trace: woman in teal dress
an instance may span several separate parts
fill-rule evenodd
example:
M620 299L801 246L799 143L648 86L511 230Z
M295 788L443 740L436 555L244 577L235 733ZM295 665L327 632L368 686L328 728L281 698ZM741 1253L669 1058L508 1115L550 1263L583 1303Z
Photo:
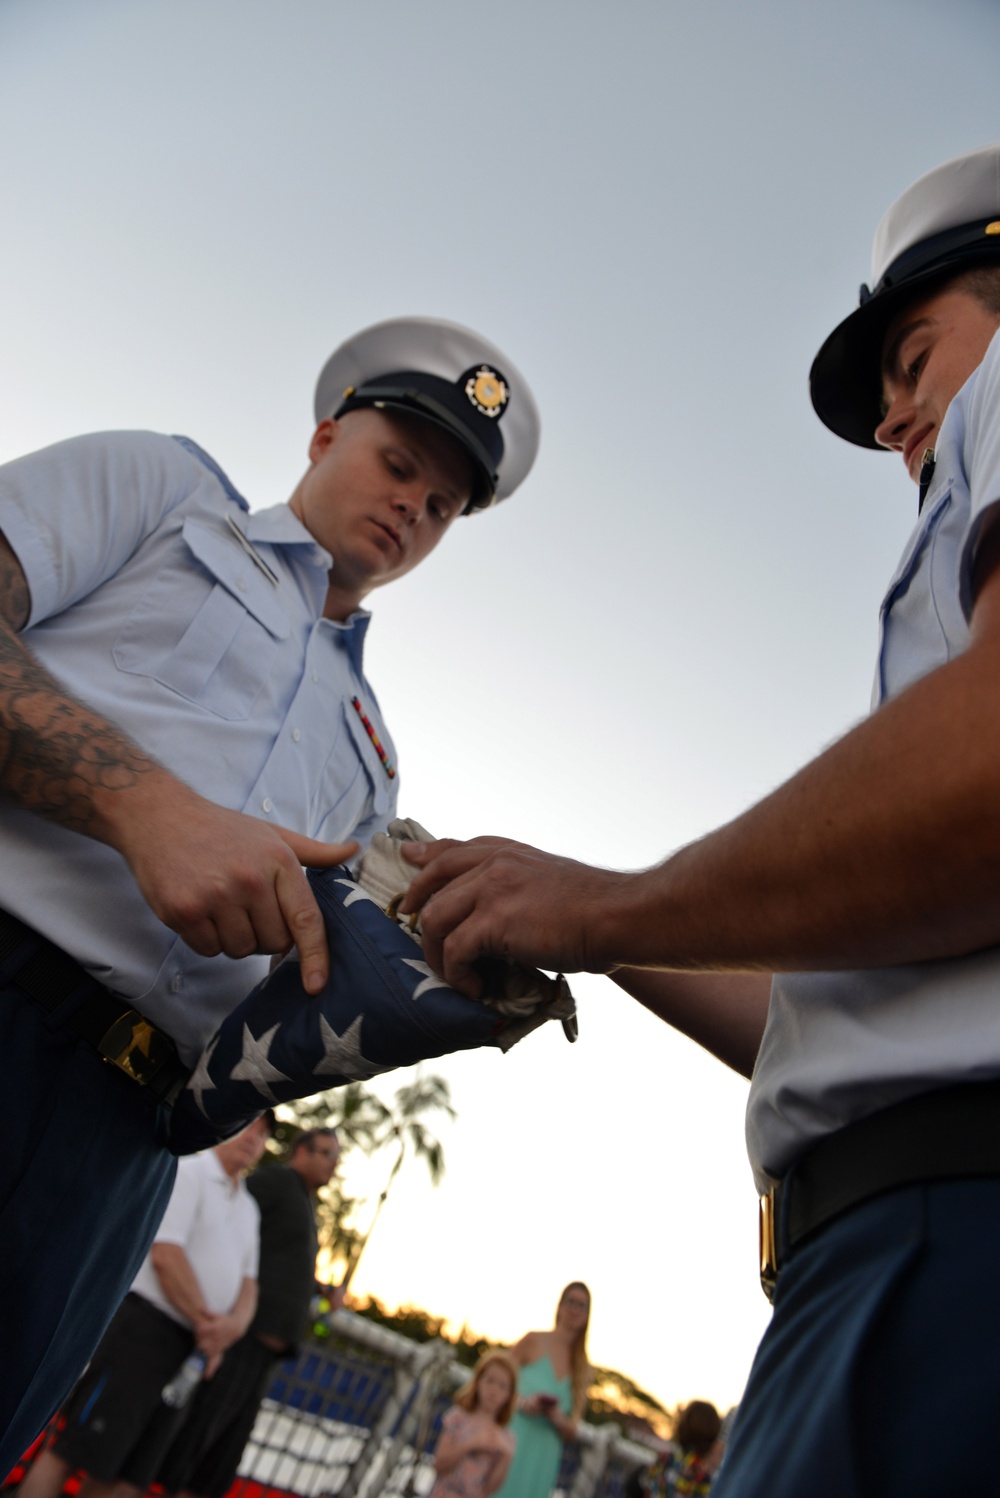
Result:
M558 1477L563 1443L574 1439L585 1408L591 1373L585 1346L591 1303L588 1286L575 1281L562 1290L552 1331L530 1331L510 1350L520 1369L518 1406L511 1427L517 1441L516 1452L505 1482L495 1498L549 1498Z

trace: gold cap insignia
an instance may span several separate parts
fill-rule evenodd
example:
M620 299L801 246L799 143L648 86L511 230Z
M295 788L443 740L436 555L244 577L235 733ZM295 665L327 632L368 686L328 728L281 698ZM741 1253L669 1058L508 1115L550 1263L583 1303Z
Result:
M465 393L471 403L482 415L494 419L501 415L509 400L509 391L505 380L494 370L483 364L478 370L471 372L465 383Z
M988 235L1000 235L1000 220L996 220L986 225L984 233Z

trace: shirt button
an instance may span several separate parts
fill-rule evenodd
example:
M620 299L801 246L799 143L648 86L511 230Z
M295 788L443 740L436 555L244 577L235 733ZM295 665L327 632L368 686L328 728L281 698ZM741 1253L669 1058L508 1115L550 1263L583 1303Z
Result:
M266 813L270 813L274 807L271 798L266 797L261 801L262 810Z
M236 584L238 589L243 592L247 591L248 584L245 576L239 575L236 580Z
M311 674L311 679L314 683L318 682L319 678L319 674L316 669L312 669Z
M295 726L291 731L291 736L294 742L299 742L301 738L300 730Z
M169 986L171 992L176 993L180 991L183 985L183 979L181 975L177 974L172 979Z

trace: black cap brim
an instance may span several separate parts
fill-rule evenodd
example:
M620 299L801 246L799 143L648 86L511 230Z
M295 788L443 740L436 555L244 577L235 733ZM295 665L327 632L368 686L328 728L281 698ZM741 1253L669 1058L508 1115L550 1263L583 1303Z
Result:
M822 345L811 367L809 381L812 403L817 414L828 428L851 443L874 450L888 451L875 440L874 433L883 416L882 353L886 332L894 318L925 282L928 293L943 279L939 270L886 291L866 302L840 324Z
M1000 242L996 238L984 245L980 223L949 233L950 244L932 258L879 288L830 334L814 359L809 376L811 402L826 427L855 445L886 452L873 435L883 415L882 360L885 337L891 323L908 302L930 294L956 275L979 264L1000 264ZM975 239L954 244L960 234L968 236L974 227ZM907 253L917 256L920 245Z
M498 430L487 427L482 433L472 429L476 417L466 400L467 409L453 409L458 400L454 388L442 380L416 371L389 376L351 390L333 414L337 418L349 411L365 407L387 408L407 413L444 431L459 445L471 461L474 475L473 489L466 512L487 507L494 502L497 484L497 464L503 453L503 440Z

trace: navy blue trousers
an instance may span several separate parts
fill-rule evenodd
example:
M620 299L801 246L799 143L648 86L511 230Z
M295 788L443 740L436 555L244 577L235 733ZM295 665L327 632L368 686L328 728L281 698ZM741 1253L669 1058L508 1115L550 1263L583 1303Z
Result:
M847 1213L796 1251L779 1275L773 1320L758 1351L712 1498L923 1498L1000 1493L1000 1447L995 1436L1000 1400L1000 1179L915 1186L893 1191Z
M0 1480L5 1476L69 1392L127 1290L149 1246L169 1200L177 1163L164 1146L167 1128L160 1109L150 1106L142 1089L58 1024L60 1010L51 1017L10 987L0 986Z

